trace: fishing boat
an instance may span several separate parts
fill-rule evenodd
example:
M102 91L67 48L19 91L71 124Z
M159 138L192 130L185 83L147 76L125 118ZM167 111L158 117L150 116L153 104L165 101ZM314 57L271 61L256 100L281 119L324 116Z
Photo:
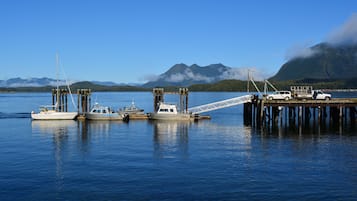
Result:
M86 113L86 119L91 120L124 120L124 122L128 118L126 114L122 114L118 112L113 111L110 107L106 106L103 106L97 103L96 103L88 113Z
M134 115L132 114L139 115L143 115L144 113L144 109L138 108L135 104L133 100L131 103L131 105L127 106L124 107L119 110L119 113L123 114Z
M31 118L34 120L71 120L75 119L78 115L78 112L59 111L61 110L59 109L64 107L60 107L59 103L60 97L59 83L58 72L58 62L59 64L58 54L56 54L56 58L57 76L57 81L56 86L57 84L56 93L56 103L55 105L45 106L40 106L39 112L37 113L33 111L31 113ZM72 103L74 102L73 99L68 83L67 85L72 99Z
M156 112L152 113L149 114L149 119L156 120L194 120L194 118L190 113L186 113L178 112L177 110L177 106L174 104L172 104L160 102L159 105L158 109Z

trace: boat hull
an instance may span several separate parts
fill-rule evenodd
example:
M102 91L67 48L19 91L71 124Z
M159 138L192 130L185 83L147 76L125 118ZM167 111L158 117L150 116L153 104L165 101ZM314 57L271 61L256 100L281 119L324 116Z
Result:
M149 115L149 119L154 120L166 120L181 121L185 121L194 120L194 117L189 114L180 114L182 113L174 114L170 114L154 113L150 113Z
M44 112L36 113L32 112L31 114L31 118L34 120L71 120L75 119L78 115L78 113L76 112Z
M87 113L86 115L86 119L91 120L122 120L124 119L124 115L122 115L118 113L108 113L104 114L100 113Z

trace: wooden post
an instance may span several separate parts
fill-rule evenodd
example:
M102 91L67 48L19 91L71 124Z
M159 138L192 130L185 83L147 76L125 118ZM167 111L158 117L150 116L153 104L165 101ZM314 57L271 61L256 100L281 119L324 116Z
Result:
M179 88L180 104L180 112L187 113L188 109L188 88Z
M54 89L52 89L52 110L55 110L55 105L54 107L55 103L55 96Z
M264 112L264 100L260 100L258 101L257 114L257 124L258 128L261 128L263 121L264 119L265 121Z
M304 117L305 125L308 126L309 126L310 122L311 113L310 112L310 108L311 107L307 106L305 108L304 114L305 112Z
M79 114L80 110L80 100L81 96L80 89L77 89L77 111Z
M339 125L341 126L343 122L343 106L339 106Z
M280 114L279 107L272 107L272 123L273 127L274 127L278 125L279 115Z
M254 127L256 124L256 107L257 109L256 105L257 107L256 102L255 100L252 105L252 123Z
M288 118L289 112L289 108L287 107L285 107L285 125L288 126L288 120L289 116Z
M78 89L77 91L78 101L77 99L78 104L77 108L78 112L85 113L89 111L90 111L91 103L91 90L89 89Z
M87 109L86 107L86 112L89 112L90 111L90 107L92 104L92 99L90 95L88 98L89 99ZM89 93L90 93L90 92L89 91Z
M253 126L256 126L257 119L256 115L257 117L257 111L258 101L259 99L257 95L254 95L252 102L252 105L253 109L252 107L253 112L252 116Z
M155 88L153 89L154 101L154 112L156 112L158 110L159 106L158 104L161 102L164 102L164 89L162 88Z
M261 123L263 123L259 120L261 120L260 117L260 108L261 110L260 105L260 101L262 100L258 100L257 103L256 111L257 109L256 116L256 121L255 119L257 127L260 128L261 127Z
M65 96L66 112L68 112L68 95Z
M354 107L350 107L350 119L351 125L355 125L356 110L356 108Z
M298 109L298 120L299 128L301 126L302 122L302 106L299 106Z
M252 103L244 103L243 107L244 107L244 123L247 127L248 126L252 125Z
M266 109L266 113L265 118L267 118L267 123L269 127L273 124L271 123L272 117L271 106L266 106L265 111Z

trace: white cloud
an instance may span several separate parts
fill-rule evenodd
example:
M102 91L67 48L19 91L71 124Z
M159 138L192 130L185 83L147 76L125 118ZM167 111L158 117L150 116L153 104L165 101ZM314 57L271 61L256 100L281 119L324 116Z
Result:
M186 79L185 75L180 73L175 73L177 74L173 74L166 78L165 80L169 82L180 82Z
M307 58L312 56L317 53L317 51L310 48L311 46L310 44L306 43L304 44L298 44L291 47L287 50L285 58L288 60L296 58Z
M355 44L357 44L357 13L354 13L343 25L335 30L328 36L327 41L328 42L335 45Z
M268 77L264 71L255 67L249 67L251 68L245 67L241 67L243 68L232 68L227 71L223 72L221 76L219 77L222 79L230 79L243 80L247 80L248 76L248 69L250 72L250 76L255 80L263 80Z
M248 69L242 68L232 68L222 73L221 78L222 79L236 79L238 80L247 79L248 71Z
M181 82L185 80L189 80L200 81L210 82L214 79L200 74L194 74L191 69L186 69L183 73L179 73L173 74L168 77L165 78L166 81L171 82Z
M139 81L142 81L147 82L148 80L148 82L152 81L156 81L160 78L159 77L158 75L151 74L149 75L145 75L140 78L139 77Z

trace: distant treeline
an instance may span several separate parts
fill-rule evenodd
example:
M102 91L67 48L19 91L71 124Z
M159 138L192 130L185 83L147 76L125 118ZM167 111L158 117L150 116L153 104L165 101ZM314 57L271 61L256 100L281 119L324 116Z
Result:
M343 80L330 80L308 79L289 81L276 81L271 83L279 90L289 90L290 86L297 85L307 85L312 86L316 89L357 89L357 78L353 79ZM189 91L201 91L206 92L213 91L217 92L221 91L230 92L242 92L247 91L247 81L237 80L224 80L216 83L208 84L197 84L189 86ZM93 91L101 92L112 91L152 91L152 88L148 88L133 86L106 86L94 84L90 82L79 82L70 86L72 91L74 92L78 89L90 89ZM27 87L5 88L0 88L0 92L49 92L55 87L51 86L44 87ZM165 91L177 92L180 86L163 87ZM256 81L255 83L260 91L263 91L264 87L264 81ZM252 83L249 84L250 91L256 91L256 90Z

